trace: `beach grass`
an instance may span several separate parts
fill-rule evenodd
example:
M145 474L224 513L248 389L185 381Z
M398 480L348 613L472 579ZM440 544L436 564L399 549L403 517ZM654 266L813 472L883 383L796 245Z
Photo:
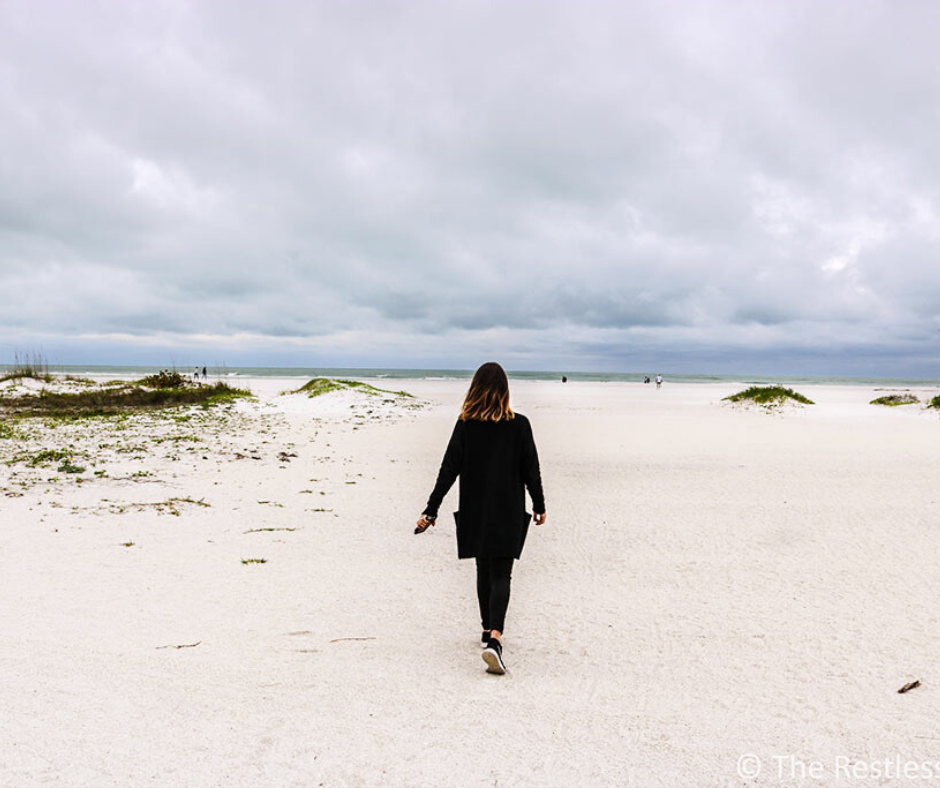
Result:
M940 409L940 395L939 395L932 398L928 403L928 407L932 408L936 408Z
M400 397L413 398L410 393L403 391L394 391L378 388L369 384L359 381L344 379L314 378L292 393L305 393L311 398L336 391L345 390L357 390L372 395L388 394Z
M878 397L872 400L869 404L893 407L910 404L917 404L921 401L915 395L909 394L894 394Z
M14 363L11 368L0 376L0 383L13 380L31 379L48 383L54 382L55 378L49 371L48 364L41 353L24 354L14 353Z
M54 376L50 373L37 373L30 371L17 370L15 369L0 375L0 383L17 380L30 379L36 380L42 382L51 383L55 381Z
M307 393L308 397L312 398L335 391L341 390L345 387L338 383L337 381L326 378L314 378L292 393Z
M750 402L767 407L771 407L781 405L788 401L811 405L816 403L791 388L779 386L753 386L747 389L724 398L723 401L740 402Z
M251 396L250 392L220 383L209 386L191 386L160 388L150 388L134 383L118 386L104 386L87 389L77 392L57 392L44 389L36 394L17 396L0 396L0 414L11 416L38 416L52 418L73 418L114 415L192 405L208 406L228 402L241 397Z

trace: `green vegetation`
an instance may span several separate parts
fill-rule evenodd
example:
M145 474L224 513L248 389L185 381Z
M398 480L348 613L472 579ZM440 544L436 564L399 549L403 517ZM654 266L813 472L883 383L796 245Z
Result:
M241 559L241 563L244 565L253 564L263 564L267 563L267 559L263 558L251 558L249 559Z
M875 405L880 405L893 407L910 404L917 404L920 402L918 398L911 394L893 394L879 397L871 401L870 404Z
M166 503L172 505L178 503L186 503L205 508L210 508L211 506L204 498L198 500L194 499L190 496L183 497L175 497L168 499Z
M118 446L115 450L116 453L121 454L145 454L147 451L147 447L143 445L138 445L134 444L132 445Z
M315 378L302 386L293 393L297 393L306 392L310 398L318 396L345 388L336 381L325 378Z
M380 394L389 394L400 397L413 398L413 395L405 391L395 391L378 388L369 384L363 382L351 380L339 380L338 382L346 386L362 391L366 393L375 395Z
M151 389L179 389L187 387L189 381L177 372L161 371L159 373L147 376L137 381L138 385Z
M79 474L85 472L85 467L72 464L71 459L66 459L58 468L56 472L70 474Z
M187 434L181 434L177 435L169 435L151 439L151 443L158 445L167 442L177 444L181 442L201 442L204 440L197 435Z
M816 404L806 397L790 388L779 386L753 386L745 390L724 398L724 400L734 402L752 402L767 407L779 406L789 400L804 404Z
M207 508L212 506L203 499L196 500L191 497L173 497L162 501L143 503L120 503L101 500L104 505L100 508L113 514L123 514L130 510L139 511L154 510L160 514L168 514L180 517L180 504L187 504Z
M314 378L292 393L307 393L310 398L316 397L330 392L348 389L358 390L371 395L389 394L399 397L413 398L410 393L403 391L392 391L378 388L364 382L351 380L322 378Z
M25 372L14 369L0 375L0 383L13 380L29 379L33 379L49 383L53 383L55 379L50 373L40 374L29 372Z
M208 406L231 401L240 397L251 396L247 391L230 387L224 383L218 383L211 386L172 388L147 388L134 384L100 387L78 392L51 392L44 389L38 393L20 396L0 396L0 413L21 416L40 416L58 418L73 418L109 415L192 405Z
M13 428L10 424L2 421L0 421L0 439L12 439L16 437L16 433Z
M929 402L928 407L933 408L940 408L940 395L939 395L932 398Z
M21 355L17 352L14 356L14 363L9 371L0 376L0 382L12 380L33 379L49 383L54 382L54 377L50 374L46 360L41 353L28 353Z
M30 467L36 467L56 463L70 463L76 452L69 450L64 450L46 449L35 454L23 453L17 454L9 460L7 464L23 463Z

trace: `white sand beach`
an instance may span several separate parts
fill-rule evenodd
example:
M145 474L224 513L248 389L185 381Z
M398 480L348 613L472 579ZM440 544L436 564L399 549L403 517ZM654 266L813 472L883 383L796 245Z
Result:
M0 440L0 709L0 786L602 786L875 785L893 780L839 779L837 763L940 761L937 577L940 564L940 413L917 406L881 408L867 404L879 392L864 387L800 386L816 405L770 414L720 403L742 386L604 383L513 382L513 406L531 419L541 458L549 522L531 533L514 577L505 637L506 677L486 675L481 657L472 562L457 562L452 518L457 488L446 498L438 526L419 536L413 535L467 385L462 381L397 381L422 407L346 391L317 397L277 395L299 381L259 377L245 381L258 399L210 410L63 423ZM41 449L69 449L83 474L58 473L55 463L29 465ZM826 779L794 778L782 756L823 763ZM749 753L763 762L759 780L739 776L738 760ZM902 696L897 688L917 678L923 685Z

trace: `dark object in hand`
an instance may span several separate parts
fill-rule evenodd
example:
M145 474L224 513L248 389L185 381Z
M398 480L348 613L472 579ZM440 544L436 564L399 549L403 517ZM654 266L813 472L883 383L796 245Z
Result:
M417 526L414 531L414 534L420 534L426 531L430 526L434 524L436 518L431 518L425 517L426 525L422 526Z

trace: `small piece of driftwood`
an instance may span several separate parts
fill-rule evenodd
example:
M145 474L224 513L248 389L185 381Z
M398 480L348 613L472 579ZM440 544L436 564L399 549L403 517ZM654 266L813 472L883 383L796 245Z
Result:
M375 640L375 637L343 637L330 640L331 644L332 643L343 641L360 641Z
M921 684L920 680L915 680L915 681L908 683L901 687L898 691L899 694L903 694L922 685Z
M171 648L175 649L192 648L200 645L201 641L192 644L170 645L166 645L155 648L159 649L164 649Z

